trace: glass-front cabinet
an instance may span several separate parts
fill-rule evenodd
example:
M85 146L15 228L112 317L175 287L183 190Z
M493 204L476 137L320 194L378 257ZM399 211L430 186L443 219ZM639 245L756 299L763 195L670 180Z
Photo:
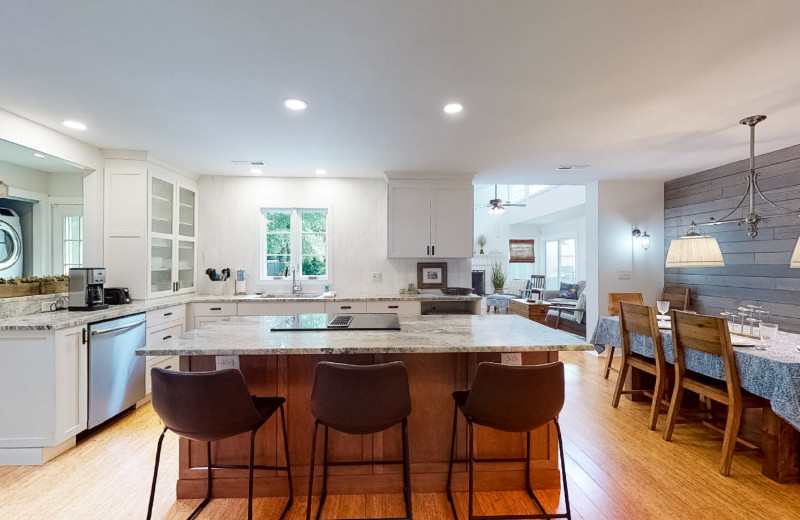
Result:
M194 291L196 282L196 191L173 180L165 179L150 175L150 272L149 297L163 296L168 294Z

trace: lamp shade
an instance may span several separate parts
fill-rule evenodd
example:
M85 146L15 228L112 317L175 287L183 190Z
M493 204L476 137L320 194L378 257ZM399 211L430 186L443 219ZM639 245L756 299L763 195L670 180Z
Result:
M800 237L799 237L794 249L790 262L790 268L800 268Z
M672 240L667 255L665 267L670 268L693 267L724 267L724 260L717 240L713 237L698 235L694 235Z

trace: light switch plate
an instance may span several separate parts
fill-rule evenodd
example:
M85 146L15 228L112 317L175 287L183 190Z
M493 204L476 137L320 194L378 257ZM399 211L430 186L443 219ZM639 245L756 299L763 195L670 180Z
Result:
M239 358L238 354L233 356L215 356L216 371L227 369L239 369L240 367Z
M501 363L505 365L522 366L521 357L521 353L501 353Z
M618 273L618 279L623 280L630 280L632 276L631 271L625 270L619 270Z
M374 282L378 283L382 281L382 273L380 272L375 272L371 273L371 281Z

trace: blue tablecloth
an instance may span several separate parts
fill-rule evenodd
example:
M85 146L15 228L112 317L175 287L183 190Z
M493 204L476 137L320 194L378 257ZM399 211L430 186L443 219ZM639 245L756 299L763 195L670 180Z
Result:
M752 347L734 347L742 386L745 390L769 400L773 411L800 431L800 353L796 348L800 343L800 335L779 332L774 345L766 351L757 350ZM600 317L591 340L598 352L603 352L606 346L621 347L621 341L618 317ZM724 369L721 358L693 350L687 350L686 361L688 369L715 378L724 380ZM654 350L652 338L631 334L630 338L632 351L645 356L654 357ZM671 330L661 330L661 338L667 362L675 362Z

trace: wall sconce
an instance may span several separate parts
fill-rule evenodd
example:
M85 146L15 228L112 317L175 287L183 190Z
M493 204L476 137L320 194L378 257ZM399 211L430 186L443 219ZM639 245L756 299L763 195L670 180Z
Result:
M650 245L650 235L645 231L643 232L638 229L638 227L635 227L632 232L632 237L641 239L641 245L644 250L648 250Z

